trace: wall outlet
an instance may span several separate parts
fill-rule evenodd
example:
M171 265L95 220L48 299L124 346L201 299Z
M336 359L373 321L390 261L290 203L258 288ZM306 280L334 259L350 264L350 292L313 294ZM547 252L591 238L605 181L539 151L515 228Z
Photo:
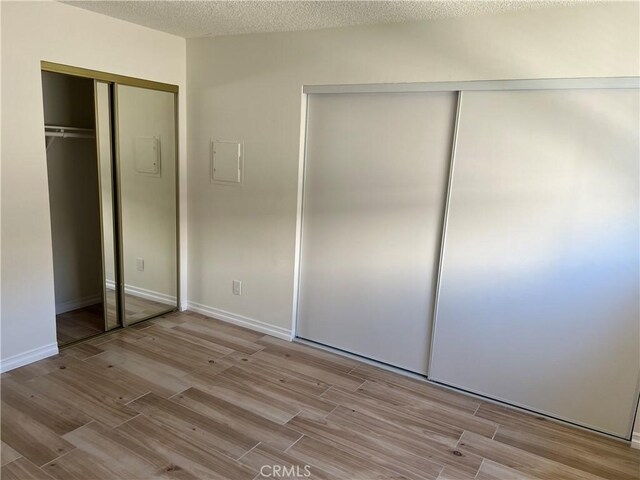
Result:
M238 280L233 280L232 283L232 290L234 295L241 295L242 293L242 282Z
M144 270L144 259L142 258L137 258L136 261L136 267L138 271L143 272Z

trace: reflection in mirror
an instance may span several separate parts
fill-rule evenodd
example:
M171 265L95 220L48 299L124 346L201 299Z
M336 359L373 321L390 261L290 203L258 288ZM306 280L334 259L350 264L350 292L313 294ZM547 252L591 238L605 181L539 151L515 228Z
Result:
M129 325L174 309L177 305L176 181L176 131L174 97L173 93L128 86L117 85L117 104L121 222L125 323Z
M98 153L100 185L103 255L105 327L109 330L119 326L116 289L114 229L112 183L113 176L112 163L110 90L108 84L96 81L96 125L98 145Z

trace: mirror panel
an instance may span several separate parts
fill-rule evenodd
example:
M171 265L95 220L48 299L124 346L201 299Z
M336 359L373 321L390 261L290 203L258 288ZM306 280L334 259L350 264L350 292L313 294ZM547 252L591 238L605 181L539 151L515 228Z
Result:
M117 108L119 195L121 216L120 225L122 252L123 296L125 325L129 325L176 308L177 304L176 136L175 101L173 93L117 84Z
M96 82L95 87L96 109L96 134L97 138L100 186L101 220L103 252L104 300L105 329L110 330L120 325L118 316L117 283L115 261L113 194L112 141L111 134L111 95L109 83Z

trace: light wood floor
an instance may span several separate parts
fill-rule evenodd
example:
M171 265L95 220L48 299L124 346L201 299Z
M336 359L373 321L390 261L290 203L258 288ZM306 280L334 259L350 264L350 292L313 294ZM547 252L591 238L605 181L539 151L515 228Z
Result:
M63 345L104 332L104 324L103 307L101 303L92 305L67 312L56 315L56 328L58 344Z
M629 448L626 444L476 399L299 344L294 344L189 313L168 315L62 351L60 355L2 375L2 479L206 479L303 478L309 464L312 478L352 480L406 479L477 480L540 479L639 479L640 453ZM274 466L299 466L300 477L272 475Z
M105 332L105 323L102 303L97 304L56 315L56 325L58 344L64 345ZM128 323L132 324L168 310L171 306L125 293L125 313ZM107 318L109 330L119 326L116 314L116 305L115 294L113 290L107 290Z

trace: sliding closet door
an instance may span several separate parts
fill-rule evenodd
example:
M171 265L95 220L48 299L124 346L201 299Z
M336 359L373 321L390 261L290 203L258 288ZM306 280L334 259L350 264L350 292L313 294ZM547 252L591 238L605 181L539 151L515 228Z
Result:
M99 172L101 216L103 267L102 271L103 275L105 328L109 330L120 326L118 314L115 243L114 228L114 215L113 176L111 99L110 84L95 81L96 120L96 132L98 147L98 158Z
M128 325L177 308L177 232L176 183L176 130L175 93L128 86L117 85L117 111L119 190L121 234L121 272L123 279L125 322Z
M423 374L427 372L430 338L432 306L456 106L456 94L452 92L413 94L311 94L308 99L301 263L297 335L301 337Z
M637 398L640 360L639 299L639 96L637 90L553 90L541 91L464 92L462 96L434 338L434 348L430 373L432 379L623 437L629 436Z

